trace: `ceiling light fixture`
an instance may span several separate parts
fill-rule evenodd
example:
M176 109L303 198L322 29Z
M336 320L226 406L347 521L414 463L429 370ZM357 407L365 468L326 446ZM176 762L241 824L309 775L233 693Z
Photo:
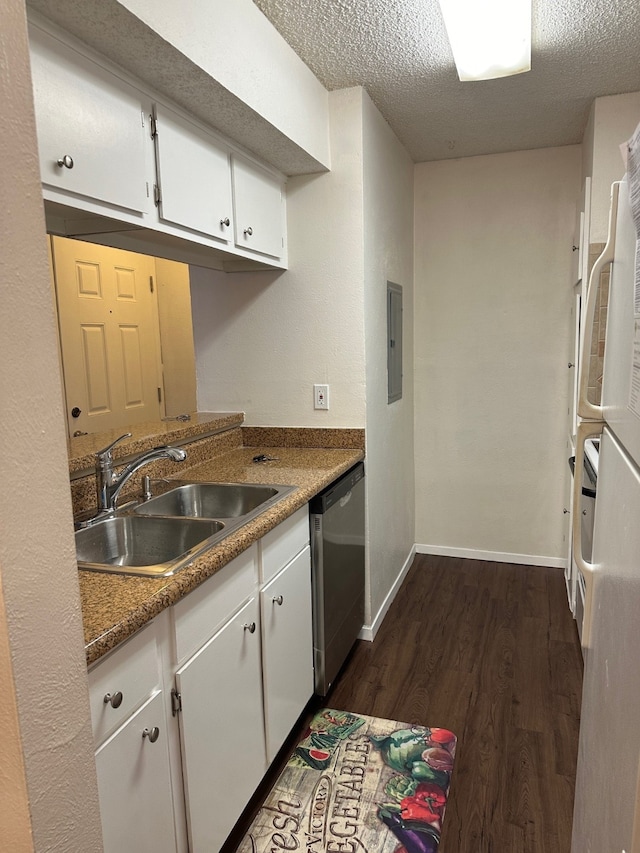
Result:
M439 0L440 5L459 76L461 81L484 80L519 74L531 70L531 0Z

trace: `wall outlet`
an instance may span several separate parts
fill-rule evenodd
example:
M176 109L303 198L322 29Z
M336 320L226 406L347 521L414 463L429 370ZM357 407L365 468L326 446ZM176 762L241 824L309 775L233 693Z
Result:
M319 410L329 410L329 386L324 384L314 384L314 409Z

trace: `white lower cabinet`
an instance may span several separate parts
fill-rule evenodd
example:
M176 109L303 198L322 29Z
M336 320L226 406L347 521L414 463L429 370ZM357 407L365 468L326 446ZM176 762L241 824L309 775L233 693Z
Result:
M258 601L253 597L206 645L176 673L176 685L181 697L180 725L186 805L191 853L208 853L219 849L266 771L263 720Z
M310 550L308 545L272 580L260 591L262 626L262 660L264 685L265 725L268 763L273 760L313 693L312 637L311 585L310 576Z
M105 853L184 853L188 842L189 853L215 853L221 847L313 693L313 658L308 510L305 506L90 669L89 682Z
M163 613L91 668L89 675L89 690L104 846L105 853L138 853L142 850L152 850L156 853L176 853L177 845L173 798L175 790L169 756L170 716L167 712L167 695L163 687L161 647L168 631L168 619Z
M113 735L95 752L103 833L104 853L138 853L145 850L152 850L156 853L176 853L176 839L166 723L164 716L164 694L158 691Z

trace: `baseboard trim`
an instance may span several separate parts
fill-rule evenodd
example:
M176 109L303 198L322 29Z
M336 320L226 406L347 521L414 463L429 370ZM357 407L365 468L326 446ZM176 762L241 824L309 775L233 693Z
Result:
M369 641L373 641L382 623L384 618L397 594L410 568L416 553L416 546L414 545L411 550L396 579L374 619L371 625L364 625L357 638Z
M566 559L535 555L488 551L422 544L416 544L414 552L418 554L425 554L439 556L448 556L460 558L530 565L566 569Z

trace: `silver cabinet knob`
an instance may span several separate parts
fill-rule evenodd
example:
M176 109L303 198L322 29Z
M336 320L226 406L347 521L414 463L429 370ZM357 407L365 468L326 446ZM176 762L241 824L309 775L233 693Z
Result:
M247 630L252 634L256 631L256 625L255 621L250 623L245 623L243 626L244 630Z
M148 728L144 728L142 735L143 739L148 738L150 743L154 743L158 740L160 732L159 727L155 726L150 729Z
M220 220L220 225L223 226L227 226L227 228L230 224L230 220L229 217L227 217L225 218Z
M252 236L253 232L253 230L251 226L250 226L243 231L245 232L243 232L245 236Z
M104 697L104 704L110 704L112 708L116 709L121 706L123 699L123 693L119 691L113 694L107 693Z
M274 603L281 606L283 603L283 595L273 596L272 600Z
M60 168L64 167L68 169L72 169L74 165L73 157L67 154L57 160L57 164Z

